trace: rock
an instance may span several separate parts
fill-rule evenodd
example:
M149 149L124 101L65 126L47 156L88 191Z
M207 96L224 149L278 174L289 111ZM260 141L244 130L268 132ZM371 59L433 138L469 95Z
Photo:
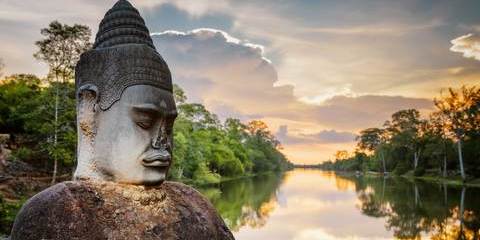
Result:
M4 171L10 175L15 176L33 176L38 175L39 170L36 169L31 165L25 162L18 160L14 160L16 161L5 161L3 165Z
M11 240L49 239L53 240L70 239L140 239L144 240L157 239L168 240L172 239L193 240L212 240L235 239L213 207L201 194L192 188L180 183L166 182L159 186L152 187L133 185L125 185L112 182L101 182L71 181L57 184L41 192L30 199L22 208L15 221L11 236Z

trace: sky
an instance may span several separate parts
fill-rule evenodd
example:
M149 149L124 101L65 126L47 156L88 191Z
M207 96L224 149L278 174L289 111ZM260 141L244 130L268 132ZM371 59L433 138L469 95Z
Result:
M264 120L282 143L284 152L292 162L311 164L329 160L337 150L355 150L355 136L360 130L370 127L380 127L395 111L415 107L426 117L434 108L432 99L439 96L442 89L464 85L478 85L480 81L480 1L474 0L344 0L297 0L230 1L226 0L131 0L146 21L157 49L167 62L172 71L173 81L185 89L190 102L201 102L222 119L233 117L246 121L257 119ZM54 20L69 24L78 23L88 25L95 35L101 18L116 1L80 0L0 0L0 58L4 60L6 74L21 73L33 73L43 77L48 70L46 65L34 59L35 41L41 39L40 30Z

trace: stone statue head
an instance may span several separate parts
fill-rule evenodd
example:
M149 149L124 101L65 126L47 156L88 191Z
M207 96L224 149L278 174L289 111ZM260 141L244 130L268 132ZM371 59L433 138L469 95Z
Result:
M100 24L93 49L83 54L76 67L77 114L78 141L77 154L78 162L75 179L107 180L124 183L152 185L162 183L165 179L172 160L172 128L177 113L173 96L171 75L167 65L155 48L144 21L137 10L127 0L120 0L108 11Z

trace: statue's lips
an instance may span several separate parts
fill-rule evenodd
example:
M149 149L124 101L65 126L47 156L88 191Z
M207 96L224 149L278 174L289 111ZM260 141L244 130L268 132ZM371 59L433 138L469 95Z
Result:
M142 160L142 165L146 166L147 167L169 167L170 163L170 158L165 156L166 155L158 154L156 155L154 155L146 157Z

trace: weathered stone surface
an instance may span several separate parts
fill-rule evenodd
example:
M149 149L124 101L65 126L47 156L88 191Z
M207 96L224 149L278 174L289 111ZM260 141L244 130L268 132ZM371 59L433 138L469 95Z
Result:
M235 239L210 203L198 192L192 188L180 183L166 182L159 186L151 187L119 184L112 182L98 182L76 181L60 183L51 187L34 196L26 203L17 217L11 235L11 240L50 239L54 240L67 239L140 239L144 240L155 239L167 240L172 239L198 240Z
M92 50L84 53L77 64L76 69L76 84L77 90L83 86L90 84L95 86L101 94L98 98L99 107L104 111L109 109L114 103L120 99L124 90L133 85L149 85L163 89L171 93L173 88L171 74L167 64L159 53L157 52L144 21L137 9L125 0L119 0L106 14L99 26L99 30Z
M77 64L75 73L77 94L77 129L78 135L77 160L78 164L73 179L91 179L143 185L160 185L165 179L172 161L173 141L173 127L177 112L173 93L172 77L168 65L156 50L144 21L136 8L126 0L119 0L106 14L99 26L94 48L82 54Z

